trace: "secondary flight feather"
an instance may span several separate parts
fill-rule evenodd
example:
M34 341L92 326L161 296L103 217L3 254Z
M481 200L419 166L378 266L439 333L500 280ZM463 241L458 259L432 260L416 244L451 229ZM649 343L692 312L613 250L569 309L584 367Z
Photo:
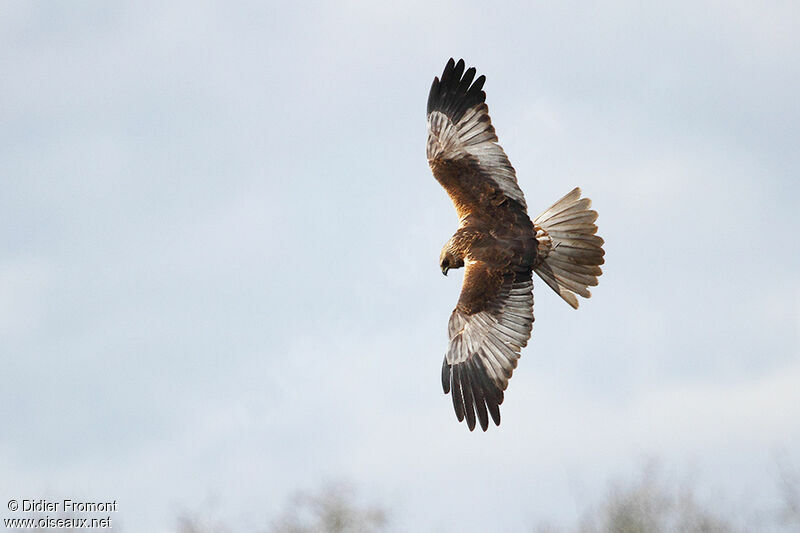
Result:
M587 298L591 295L587 287L597 285L603 262L603 239L596 235L596 212L590 209L591 200L581 197L580 188L574 189L533 220L528 217L525 198L518 184L515 171L498 141L485 101L484 76L475 77L475 68L466 69L463 59L456 63L451 57L440 78L434 78L427 104L427 157L434 176L450 196L459 219L458 229L440 252L440 268L445 275L452 269L466 267L460 297L448 323L449 344L442 367L442 384L444 392L451 395L456 416L473 430L478 422L486 432L490 417L496 425L500 424L500 405L522 349L530 339L533 321L532 272L536 273L573 308L578 308L577 295Z

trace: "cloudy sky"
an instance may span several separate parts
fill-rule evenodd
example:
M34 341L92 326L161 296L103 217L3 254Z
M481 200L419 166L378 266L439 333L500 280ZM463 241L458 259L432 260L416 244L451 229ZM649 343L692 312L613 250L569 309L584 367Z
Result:
M542 519L569 524L582 504L603 494L608 479L626 475L648 457L658 458L671 476L695 478L708 493L767 512L779 506L779 463L800 466L800 254L797 250L800 188L800 9L795 2L611 3L601 6L573 2L491 5L484 2L303 3L121 2L32 3L4 2L0 22L0 350L3 380L0 390L0 518L9 498L118 500L117 524L126 531L169 532L183 510L207 510L240 530L263 527L293 491L343 479L394 511L398 531L524 531ZM455 212L424 160L425 104L431 80L453 55L487 76L487 100L501 143L515 166L533 215L578 184L594 202L607 252L603 275L593 297L574 312L541 282L536 284L535 330L505 397L502 427L472 434L457 421L438 381L448 318L460 290L460 273L443 278L437 265L440 248L456 228Z

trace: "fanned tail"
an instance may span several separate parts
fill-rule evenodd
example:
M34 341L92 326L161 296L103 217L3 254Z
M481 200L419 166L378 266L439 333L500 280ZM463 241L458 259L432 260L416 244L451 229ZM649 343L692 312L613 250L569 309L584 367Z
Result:
M592 201L588 198L581 198L581 189L576 187L533 221L539 246L537 262L533 269L543 280L571 306L576 309L579 305L576 294L586 298L591 296L588 286L597 286L602 271L600 267L604 262L603 239L595 234L598 228L594 223L598 216L597 212L590 209Z

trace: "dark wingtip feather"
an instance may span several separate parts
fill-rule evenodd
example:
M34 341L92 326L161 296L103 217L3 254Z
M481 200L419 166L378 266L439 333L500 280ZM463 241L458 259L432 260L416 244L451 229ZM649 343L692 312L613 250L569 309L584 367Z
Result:
M485 75L482 75L477 78L472 86L472 90L478 92L482 91L483 86L485 83L486 79Z
M460 422L464 420L464 401L458 376L455 372L455 368L454 371L452 383L452 389L451 394L455 412L458 420Z
M446 65L441 78L443 84L449 81L453 74L455 67L455 63L453 59L454 58L450 58Z
M440 81L436 77L429 93L427 112L439 111L447 115L453 123L457 123L467 110L485 101L485 93L481 90L486 79L483 75L471 82L476 73L475 67L471 67L465 71L465 63L462 58L456 63L453 58L450 58L443 71Z
M461 382L461 388L464 399L464 409L468 427L472 432L474 429L476 424L475 409L475 401L472 392L472 386L470 380L468 371L465 369L463 363L458 366L458 375Z
M476 71L475 67L471 67L466 70L463 76L459 85L459 92L463 92L466 93L469 89L473 81Z
M439 93L439 87L440 81L438 77L435 77L433 81L430 89L429 94L427 105L427 113L430 113L432 109L434 103L438 97Z
M486 403L490 414L496 426L499 426L501 421L499 407L495 404L490 404Z
M455 66L454 73L453 71L453 76L457 79L461 80L465 67L465 63L463 59L459 59Z
M446 356L442 366L442 372L441 377L444 394L448 394L450 391L451 367L447 363Z
M476 401L475 405L479 423L482 431L486 432L488 429L488 415L486 405L483 399L477 399L476 397L475 401ZM475 392L473 389L473 393Z
M484 389L484 385L482 382L481 377L473 360L465 362L466 370L470 375L470 380L472 388L472 393L476 410L476 413L482 429L485 432L488 428L488 415L486 405Z
M504 397L503 391L497 388L489 378L483 362L479 357L474 360L475 371L474 374L477 378L482 388L486 406L492 419L498 427L500 424L500 416L499 405L502 404Z

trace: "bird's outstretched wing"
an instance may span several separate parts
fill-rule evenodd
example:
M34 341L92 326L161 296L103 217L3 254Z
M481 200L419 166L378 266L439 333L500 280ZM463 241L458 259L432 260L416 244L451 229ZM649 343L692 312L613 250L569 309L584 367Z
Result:
M427 142L427 157L435 177L447 191L453 201L460 219L482 209L495 207L508 200L515 202L524 214L527 208L523 194L517 183L515 171L502 148L497 143L497 138L489 116L485 93L482 89L486 77L481 76L473 81L476 72L474 68L465 69L464 61L460 60L456 64L451 57L444 70L441 79L435 78L430 90L427 106L428 137Z
M520 356L520 352L530 338L533 320L533 301L531 271L515 272L509 268L495 267L479 261L467 264L459 303L451 315L448 327L450 341L442 370L443 392L451 394L456 415L460 422L466 418L470 431L475 428L476 416L483 430L488 429L488 414L498 426L500 422L499 406L503 401L504 391Z

